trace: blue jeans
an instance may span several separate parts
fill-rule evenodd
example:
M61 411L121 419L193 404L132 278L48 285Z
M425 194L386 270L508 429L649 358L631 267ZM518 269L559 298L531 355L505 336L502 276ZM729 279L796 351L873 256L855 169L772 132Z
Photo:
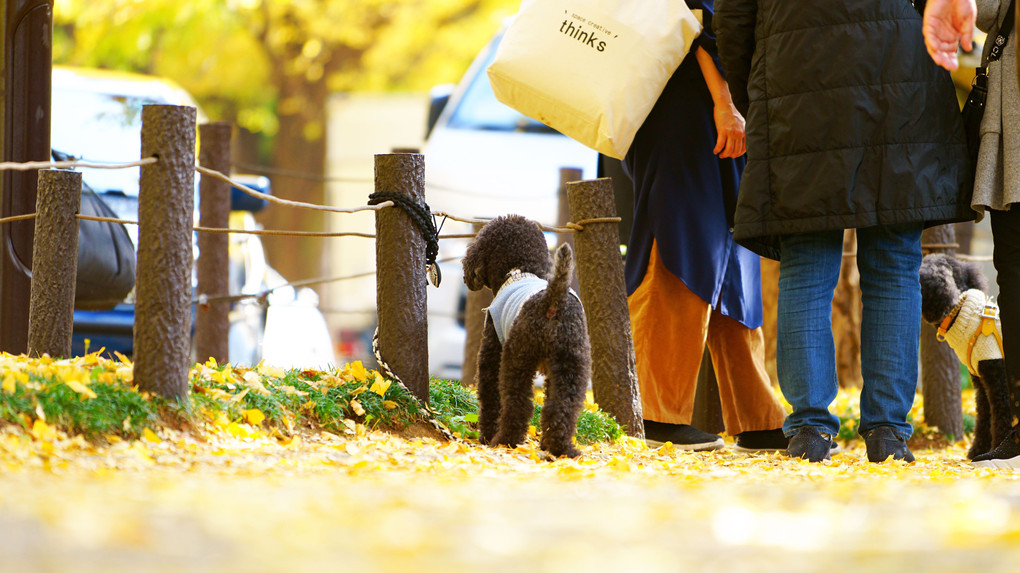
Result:
M861 356L863 383L859 432L864 436L878 426L890 426L906 440L912 433L912 426L905 420L912 405L917 382L921 297L918 273L922 257L920 245L922 225L918 224L872 227L857 230L858 251L857 259L862 295ZM843 248L843 230L782 236L778 305L777 369L780 386L793 410L784 423L784 434L791 436L804 426L814 426L834 436L838 434L840 422L828 409L837 394L838 386L831 324L832 298L839 277Z

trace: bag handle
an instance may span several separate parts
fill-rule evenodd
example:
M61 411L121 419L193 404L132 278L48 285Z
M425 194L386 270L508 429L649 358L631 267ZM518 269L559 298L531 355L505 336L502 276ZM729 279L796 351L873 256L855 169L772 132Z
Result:
M997 34L986 64L999 60L1008 41L1009 36L1013 29L1015 21L1015 1L1011 0L1003 23Z

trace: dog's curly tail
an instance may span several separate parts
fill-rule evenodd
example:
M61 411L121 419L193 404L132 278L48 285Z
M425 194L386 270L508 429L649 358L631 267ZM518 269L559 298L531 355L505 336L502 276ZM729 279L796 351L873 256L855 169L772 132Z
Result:
M544 294L544 306L547 318L553 318L556 314L571 285L573 272L573 253L569 244L565 243L557 248L554 257L554 267L549 280L548 286Z

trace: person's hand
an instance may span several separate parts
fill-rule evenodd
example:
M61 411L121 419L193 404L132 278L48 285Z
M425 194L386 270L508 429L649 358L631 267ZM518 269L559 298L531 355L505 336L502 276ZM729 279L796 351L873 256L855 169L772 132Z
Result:
M974 30L976 11L975 0L927 0L923 18L923 33L928 53L937 64L951 71L958 68L957 47L961 46L968 52L973 49L972 39Z
M732 103L727 104L718 104L714 106L714 119L718 134L717 143L713 151L720 158L738 158L746 152L745 121Z

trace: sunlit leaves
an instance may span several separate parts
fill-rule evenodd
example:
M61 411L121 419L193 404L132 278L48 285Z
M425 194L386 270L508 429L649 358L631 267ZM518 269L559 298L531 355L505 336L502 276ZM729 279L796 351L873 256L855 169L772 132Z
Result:
M173 0L59 0L54 7L54 58L57 63L146 72L174 79L199 99L213 119L235 121L252 131L273 134L279 125L276 113L314 103L310 90L282 90L283 82L310 85L324 83L333 91L426 90L436 84L456 81L504 18L516 11L519 3L507 0L449 0L422 2L418 0L192 0L184 3ZM322 135L323 127L310 124L307 138ZM277 101L285 91L291 94L285 101Z
M516 448L496 448L374 431L348 419L337 432L305 431L290 437L225 417L206 433L155 428L138 440L111 439L99 445L73 438L40 421L28 429L0 427L0 522L10 524L16 550L4 553L4 569L100 570L116 562L137 570L158 560L168 568L224 570L317 570L325 568L373 571L442 570L550 571L563 569L678 571L968 570L983 562L988 571L1011 571L1020 538L1020 512L1015 504L1018 473L974 469L964 459L965 445L917 450L918 462L869 464L858 439L830 462L813 464L773 454L746 455L727 450L697 453L666 447L654 449L628 437L612 444L581 446L582 458L548 460L533 439Z

